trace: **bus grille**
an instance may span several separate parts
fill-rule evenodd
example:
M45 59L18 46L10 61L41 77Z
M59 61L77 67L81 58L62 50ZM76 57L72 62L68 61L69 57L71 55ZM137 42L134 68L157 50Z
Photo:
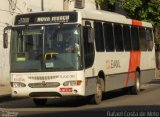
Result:
M31 80L43 80L44 81L48 80L52 80L56 78L58 78L58 76L29 76L28 78Z
M29 87L34 88L55 88L61 85L59 84L61 83L55 82L44 82L40 83L32 83L28 84Z

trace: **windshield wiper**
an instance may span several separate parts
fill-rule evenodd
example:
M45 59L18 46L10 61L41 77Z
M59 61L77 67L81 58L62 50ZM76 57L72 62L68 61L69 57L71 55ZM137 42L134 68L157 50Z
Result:
M44 68L47 70L73 70L75 68L71 67L69 68Z
M34 68L28 70L35 71L42 71L42 69L32 69Z

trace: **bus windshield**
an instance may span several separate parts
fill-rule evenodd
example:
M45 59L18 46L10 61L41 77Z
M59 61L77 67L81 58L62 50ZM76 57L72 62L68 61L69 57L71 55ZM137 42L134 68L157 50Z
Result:
M11 72L27 72L42 71L46 72L47 71L56 71L73 70L77 70L81 69L82 66L81 59L80 32L80 26L71 24L64 24L60 25L56 25L40 26L36 26L20 27L13 29L12 33L11 46Z

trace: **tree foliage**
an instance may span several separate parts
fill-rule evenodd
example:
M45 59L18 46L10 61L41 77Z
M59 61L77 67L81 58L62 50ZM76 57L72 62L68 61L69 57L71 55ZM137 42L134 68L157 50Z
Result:
M101 7L101 8L105 10L106 7L103 6L105 6L105 2L108 1L110 5L112 5L119 4L122 8L126 10L129 17L136 19L147 21L148 21L154 24L159 25L160 25L160 0L96 0L96 1Z

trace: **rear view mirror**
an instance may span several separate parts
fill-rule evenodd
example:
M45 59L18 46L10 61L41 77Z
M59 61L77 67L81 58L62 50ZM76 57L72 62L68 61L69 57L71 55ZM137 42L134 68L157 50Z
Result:
M4 32L3 37L3 46L4 48L8 48L8 33L6 32Z
M8 26L4 28L3 37L3 46L4 48L8 48L8 30L9 30L13 27L10 26Z

